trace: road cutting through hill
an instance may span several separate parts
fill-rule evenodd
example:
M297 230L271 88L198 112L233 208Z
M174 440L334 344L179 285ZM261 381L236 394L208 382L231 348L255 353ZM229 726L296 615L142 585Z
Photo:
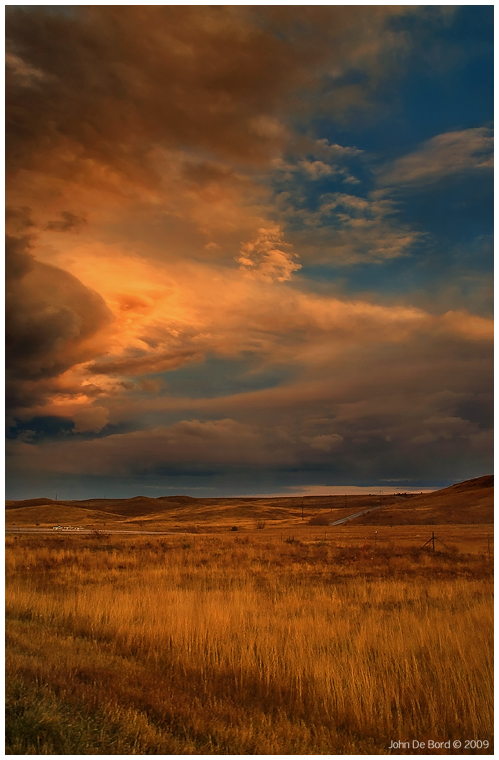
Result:
M335 526L343 524L356 518L375 511L382 509L388 505L381 505L374 507L368 509L357 512L353 514L330 523L328 524L331 526Z

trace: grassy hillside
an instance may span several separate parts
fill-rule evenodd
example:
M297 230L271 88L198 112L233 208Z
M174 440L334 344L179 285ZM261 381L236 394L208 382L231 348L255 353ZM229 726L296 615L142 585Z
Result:
M109 527L127 526L131 528L143 527L149 529L191 525L230 527L235 524L241 527L253 527L256 521L264 521L277 525L301 523L302 507L305 521L318 514L326 514L332 521L359 509L379 504L380 496L343 496L268 498L225 498L199 499L183 496L163 497L156 499L140 496L129 499L97 499L74 501L56 501L39 499L22 501L10 501L6 503L6 525L51 525L55 523L76 524L104 523ZM380 498L388 504L397 502L397 497L389 495Z
M21 507L14 510L10 509L6 513L6 528L15 525L20 527L66 525L82 526L89 527L102 526L110 521L109 515L104 512L69 506L55 502L49 504Z
M302 508L305 523L320 517L325 523L374 506L384 505L384 509L356 519L355 523L360 525L491 524L493 520L493 475L462 482L441 490L424 494L261 498L199 499L183 496L152 498L140 496L129 499L95 499L75 501L55 501L48 499L36 499L6 502L6 526L13 526L68 524L92 527L120 527L168 530L194 528L212 530L229 528L234 525L241 529L252 529L258 523L281 528L302 525Z
M494 492L493 475L461 482L450 487L427 494L415 495L405 500L377 512L366 515L358 519L358 524L371 525L399 525L410 524L414 525L451 524L491 524L494 520Z

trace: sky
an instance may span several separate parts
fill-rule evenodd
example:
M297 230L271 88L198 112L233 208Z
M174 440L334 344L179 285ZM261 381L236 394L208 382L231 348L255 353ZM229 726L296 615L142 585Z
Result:
M174 495L220 496L341 492L342 488L389 490L436 488L492 472L493 6L92 6L8 6L6 10L6 215L7 498L90 498Z

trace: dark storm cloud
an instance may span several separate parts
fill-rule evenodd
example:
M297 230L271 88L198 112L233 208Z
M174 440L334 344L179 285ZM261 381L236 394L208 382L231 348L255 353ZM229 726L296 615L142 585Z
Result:
M29 236L19 237L7 235L6 240L6 372L7 404L9 408L28 405L41 401L51 386L49 380L56 378L76 364L91 359L95 350L86 342L111 320L111 314L100 296L87 288L72 275L56 267L37 261L32 254L32 240Z

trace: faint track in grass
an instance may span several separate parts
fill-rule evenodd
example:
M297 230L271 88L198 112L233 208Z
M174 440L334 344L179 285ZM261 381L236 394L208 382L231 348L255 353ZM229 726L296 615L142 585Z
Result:
M186 532L179 532L171 531L167 532L159 531L140 531L134 530L98 529L68 530L59 530L55 531L51 528L29 528L5 527L5 533L44 533L61 535L74 534L95 534L96 530L101 534L146 535L193 535Z

